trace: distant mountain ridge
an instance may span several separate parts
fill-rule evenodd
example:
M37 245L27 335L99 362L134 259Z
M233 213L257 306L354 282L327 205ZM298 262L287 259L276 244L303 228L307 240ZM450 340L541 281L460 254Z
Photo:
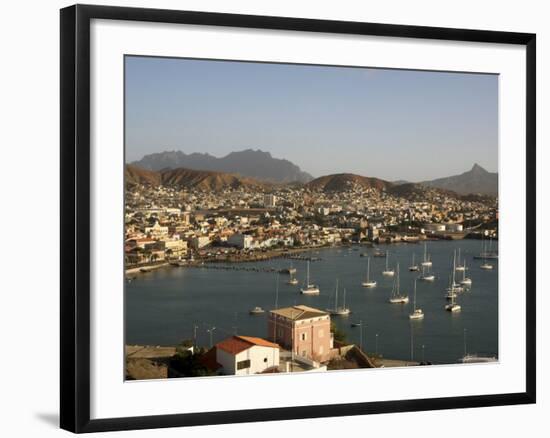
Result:
M311 175L303 171L299 167L288 160L273 158L270 153L259 150L246 149L242 151L232 152L223 157L219 158L206 153L196 153L186 154L180 151L168 151L146 155L140 160L129 163L147 170L156 171L181 168L196 170L221 172L239 175L265 181L280 183L286 183L295 182L306 183L314 179Z
M476 163L470 170L461 174L448 177L435 179L430 181L424 181L419 184L427 186L446 190L450 190L463 195L470 194L478 194L494 196L498 196L498 173L489 172Z

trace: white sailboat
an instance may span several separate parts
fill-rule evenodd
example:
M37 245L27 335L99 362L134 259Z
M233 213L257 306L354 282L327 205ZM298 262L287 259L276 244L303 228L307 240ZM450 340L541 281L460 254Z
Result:
M424 243L424 256L421 266L430 267L432 266L432 262L428 253L427 252L427 245L428 244Z
M392 292L390 297L389 302L393 304L405 304L409 302L409 298L408 296L401 293L400 291L399 268L399 264L397 264L397 275L392 288Z
M496 362L499 360L494 356L487 356L475 354L471 354L467 352L466 329L464 329L464 356L460 360L460 362L465 363L487 363Z
M422 272L419 278L422 281L433 281L435 280L435 276L434 274L430 272L430 268L425 266L422 266Z
M419 267L416 263L415 265L415 255L413 252L412 257L412 263L410 267L409 265L409 271L414 272L415 272L419 271Z
M305 295L317 295L321 292L318 286L314 284L310 283L310 263L308 259L307 264L307 271L305 287L301 288L301 293Z
M491 270L493 269L493 265L487 262L486 254L488 254L487 250L482 252L483 258L483 262L480 266L480 269L485 270Z
M376 281L370 279L370 256L367 260L367 273L365 281L364 281L361 283L362 287L369 288L371 288L376 287L377 283Z
M349 314L350 313L350 309L346 307L346 302L345 304L346 296L346 291L344 287L343 296L343 304L342 306L338 306L338 284L339 286L338 279L336 280L335 297L335 305L333 309L327 309L328 312L333 315L340 316L345 316Z
M287 284L292 285L297 285L299 282L297 278L291 272L289 280L288 279Z
M457 312L461 311L461 306L457 304L455 299L456 297L454 294L451 299L451 303L450 303L445 306L445 310L452 312Z
M451 300L451 302L445 306L445 310L454 313L454 312L458 312L461 310L461 306L456 303L456 292L452 286L455 282L454 275L454 269L455 259L453 259L453 274L449 277L451 277L450 286L447 290L447 294L446 297ZM455 255L456 257L456 252Z
M453 266L452 273L450 277L450 281L449 286L446 290L447 291L446 298L448 299L452 299L457 296L455 295L459 292L463 292L463 287L459 284L456 281L456 251L454 252L453 261Z
M416 278L414 282L413 304L413 313L409 314L409 318L412 320L419 320L424 318L424 314L422 309L416 307L416 289L417 287L416 282Z
M382 271L382 275L387 276L394 276L395 274L395 273L394 269L390 269L388 263L389 258L389 254L386 250L386 264L385 269L386 270Z
M462 279L460 282L461 285L466 286L471 286L472 282L471 278L467 277L466 276L466 262L464 259L464 263L463 275Z
M457 263L456 267L456 271L462 272L465 271L465 260L464 258L464 263L462 266L460 263L460 247L458 250Z

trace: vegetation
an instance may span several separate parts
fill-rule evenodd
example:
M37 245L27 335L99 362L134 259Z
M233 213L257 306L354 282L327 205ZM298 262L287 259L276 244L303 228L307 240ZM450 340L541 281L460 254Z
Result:
M192 377L211 376L216 374L207 368L202 362L201 359L204 354L204 351L197 351L194 355L191 351L180 349L170 360L170 367L179 373L187 377Z

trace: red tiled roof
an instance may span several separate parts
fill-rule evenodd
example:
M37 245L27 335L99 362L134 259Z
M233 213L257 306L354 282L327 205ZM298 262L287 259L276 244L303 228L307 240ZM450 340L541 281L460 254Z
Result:
M216 348L219 348L224 351L231 354L235 355L252 347L256 345L265 347L280 348L277 344L272 343L261 338L254 337L240 336L233 336L230 338L228 338L216 344Z
M262 338L256 337L243 336L239 336L237 337L255 345L267 347L278 348L280 348L278 344L270 342Z

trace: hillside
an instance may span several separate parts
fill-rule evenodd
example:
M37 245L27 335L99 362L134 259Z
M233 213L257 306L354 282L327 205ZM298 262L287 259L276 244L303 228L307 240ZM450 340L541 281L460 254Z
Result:
M346 173L336 174L319 177L305 185L311 190L323 191L327 192L342 191L351 189L355 187L366 188L374 188L380 190L384 190L393 186L392 183L377 178L369 177Z
M480 194L485 195L498 196L498 173L493 173L489 172L477 164L474 164L470 170L461 174L429 181L424 181L420 184L446 190L451 190L463 195L470 194Z
M144 169L131 165L127 165L125 173L126 184L130 186L137 184L153 186L173 186L181 188L193 188L206 191L217 191L229 188L262 188L267 184L248 178L243 178L236 175L218 172L187 169L167 169L156 172Z

